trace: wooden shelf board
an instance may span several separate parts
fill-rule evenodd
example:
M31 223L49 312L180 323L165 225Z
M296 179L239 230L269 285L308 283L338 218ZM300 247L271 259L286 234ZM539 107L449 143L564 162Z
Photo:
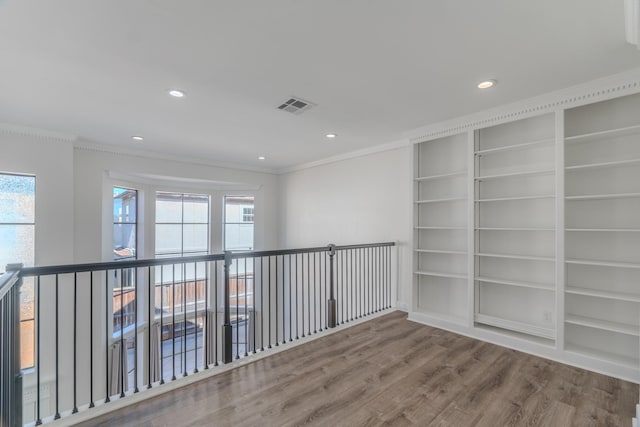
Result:
M529 142L518 144L487 149L475 151L475 154L479 156L495 153L507 151L527 149L539 145L550 144L556 141L554 137L545 139Z
M640 303L640 294L627 293L623 292L618 292L603 290L584 288L573 286L567 286L565 290L567 294L587 296L600 298L617 300Z
M466 200L466 197L449 197L451 198L431 199L423 200L419 200L415 201L416 204L437 203L443 202L462 201Z
M531 171L515 172L499 174L480 176L473 178L478 181L497 179L515 177L540 175L553 174L555 173L555 169L544 169L542 170L535 170Z
M473 279L481 282L497 284L510 286L521 287L550 291L554 292L555 290L554 285L548 284L530 282L522 281L517 281L494 278L483 276L478 276Z
M565 317L565 322L571 324L609 331L633 336L640 336L640 325L631 325L618 322L604 320L582 316L567 314Z
M578 200L576 201L585 200L604 200L608 199L629 198L633 198L640 197L640 193L612 193L608 194L585 195L569 196L565 196L566 200Z
M511 320L485 314L477 313L475 316L475 322L515 331L549 339L555 339L555 329Z
M419 182L433 180L443 179L457 177L464 176L468 175L467 174L466 170L461 172L455 172L429 176L419 177L415 178L415 181Z
M535 195L533 196L516 196L508 197L494 198L480 199L476 199L476 202L492 202L511 201L524 200L547 199L555 199L555 195Z
M640 133L640 125L626 127L606 130L584 134L571 136L565 138L565 142L579 142L577 141L585 142L599 139L602 137L613 137L631 135L636 133Z
M485 257L501 258L514 259L524 260L539 261L544 261L555 262L555 257L530 256L522 255L499 254L491 253L475 253L476 256Z
M467 279L467 275L465 274L449 273L442 272L426 271L415 271L415 273L413 274L428 276L440 277L456 279Z
M590 348L569 343L565 344L565 351L594 358L600 360L604 360L608 362L623 366L628 368L637 369L640 363L640 359L633 357L628 357L611 353L603 350L597 350Z
M640 164L640 159L631 159L627 160L613 161L587 164L582 164L570 166L565 167L565 170L569 171L576 170L581 170L595 168L603 168L610 167L631 165Z
M425 253L445 254L462 255L467 255L466 251L445 250L427 249L415 249L416 252Z
M640 269L640 264L636 263L622 262L616 262L600 261L580 259L566 259L566 264L587 265L618 268L623 268Z

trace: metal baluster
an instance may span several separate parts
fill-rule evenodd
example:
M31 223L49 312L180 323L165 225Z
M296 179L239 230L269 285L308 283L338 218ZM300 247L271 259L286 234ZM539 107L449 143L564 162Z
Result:
M270 349L272 348L271 333L271 305L272 307L271 300L271 295L272 297L271 288L271 256L269 256L268 261L268 282L269 302L268 307L269 311L268 316L268 341L269 339L268 348Z
M78 413L77 402L77 272L74 272L73 302L73 405L72 414Z
M105 272L105 369L105 390L106 394L105 403L110 402L109 377L109 312L108 314L109 288L108 280L109 276L109 272L108 268Z
M90 271L90 294L89 309L90 313L89 326L90 331L89 350L89 365L90 399L89 408L93 408L95 405L94 401L93 388L93 371L94 373L93 364L93 306L94 302L93 295L93 271ZM39 298L39 289L38 290L38 300ZM39 380L38 382L38 389L39 387ZM38 413L38 419L40 418ZM39 402L39 395L38 399ZM38 333L39 336L39 330Z
M292 297L291 264L291 256L289 253L288 258L289 281L289 339L290 343L292 340L292 313L293 309L292 302ZM283 266L284 264L284 256L283 258ZM283 297L283 302L284 300L284 295ZM283 281L284 283L284 278Z
M279 315L278 310L278 257L276 254L275 261L275 293L276 291L275 300L275 313L276 317L275 321L276 331L276 337L275 346L279 346L279 334L278 336L279 328L279 323L278 319Z
M205 280L204 278L205 297L205 301L204 305L205 313L204 329L205 333L203 337L204 354L203 361L204 369L209 369L209 340L210 326L208 321L210 308L208 290L209 288L208 271L210 267L210 263L206 261L204 262ZM216 309L217 312L217 306Z
M164 297L165 287L163 277L164 265L160 265L160 300L161 300L160 305L160 360L160 384L164 384L164 347L162 342L164 322L163 314L164 312Z
M304 253L302 253L300 257L301 259L301 268L302 266L301 275L301 300L302 314L301 318L302 324L302 337L305 337L305 308L304 301L305 303L304 284L305 284L304 279Z
M41 399L40 392L41 374L40 351L40 337L41 333L40 324L40 314L41 300L40 296L41 286L41 276L37 275L36 310L36 359L37 363L36 370L36 420L35 425L42 425L41 414ZM91 403L90 408L93 403L93 397L91 397ZM91 342L93 337L91 334ZM91 392L93 391L91 386Z
M175 369L176 358L175 357L175 308L176 304L175 295L175 264L172 264L172 302L171 300L172 308L172 334L171 332L172 340L172 381L176 380Z
M147 368L148 380L147 389L152 388L151 361L151 342L152 326L154 319L152 318L152 314L151 310L152 306L151 275L151 268L149 265L147 268L147 287L148 295L147 297L148 313L147 330L148 328L147 341L147 349L148 361Z
M311 284L310 275L311 267L310 258L310 254L311 253L307 252L307 294L308 302L307 306L308 314L308 334L306 335L311 335L311 314L312 310L311 301Z
M253 274L252 281L252 296L253 318L253 352L255 355L257 351L256 346L256 324L257 320L256 313L256 260L255 255L252 259L252 270Z
M244 261L244 301L244 305L245 333L245 351L244 356L248 356L249 339L248 335L249 333L249 325L248 310L247 301L248 297L247 286L247 259L245 256Z
M123 294L124 286L123 288L124 281L123 270L121 267L120 272L120 331L120 371L121 375L120 388L121 393L120 394L121 398L125 397L124 388L125 369L124 368L124 353L125 353L123 329L124 325L124 307Z
M216 334L214 338L214 345L215 355L214 366L218 366L219 362L218 351L218 341L217 337L218 331L218 262L216 259L214 270L214 326L214 330Z
M187 337L187 315L186 308L187 292L186 294L187 285L186 264L182 263L181 267L182 275L182 310L183 318L182 327L181 346L182 352L181 356L181 360L183 367L183 377L187 376L187 345L186 341Z
M235 259L236 269L235 284L236 292L235 290L236 300L236 357L234 358L238 359L240 355L239 348L239 330L240 326L239 311L239 258Z
M134 393L137 393L139 391L138 386L138 279L138 267L135 267L134 272Z
M195 340L194 349L194 373L198 373L198 360L197 356L198 354L198 341L197 337L198 331L198 314L197 310L198 302L198 285L197 266L197 262L194 262L194 326L194 342Z
M282 262L282 324L283 328L282 330L283 334L282 335L283 339L282 344L286 344L286 298L285 283L286 279L285 260L285 256L283 255L281 256Z
M55 405L56 407L54 419L60 419L59 404L59 337L59 276L57 273L55 276L55 388L56 394Z
M313 334L317 333L317 306L315 302L316 301L318 300L317 296L316 287L316 257L317 253L315 251L313 254L313 281L314 313L314 329Z
M264 267L263 263L264 257L260 257L260 266L261 272L260 276L261 286L261 326L260 330L261 334L261 351L264 351L264 315L265 311L264 306L265 301L264 292Z
M295 298L296 304L295 302L296 314L296 335L295 340L299 339L299 310L298 306L299 306L298 300L299 295L298 284L299 271L298 268L298 254L295 254L295 281L296 285L295 290L296 290L295 294Z

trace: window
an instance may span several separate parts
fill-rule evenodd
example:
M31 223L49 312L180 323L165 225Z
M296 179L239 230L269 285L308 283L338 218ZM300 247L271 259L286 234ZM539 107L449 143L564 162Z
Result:
M155 268L155 310L157 319L161 319L163 366L165 377L170 376L174 362L180 370L183 365L179 355L185 353L188 371L194 369L194 352L199 351L198 360L202 360L203 343L202 334L204 324L205 300L207 280L206 262L170 265ZM209 195L157 192L156 199L155 253L157 258L205 255L209 252ZM175 349L176 359L171 360ZM194 344L197 340L197 350Z
M224 213L225 217L224 228L224 250L253 250L254 244L254 196L225 196L224 201Z
M113 259L118 261L137 259L137 208L138 194L137 190L118 187L113 187ZM136 302L135 287L135 269L113 270L113 332L118 334L135 323L135 306Z
M22 263L26 266L34 266L35 210L35 177L31 176L7 174L0 174L0 273L4 272L7 263ZM34 318L35 314L34 301L34 282L32 278L25 278L21 291L20 325L21 329L21 368L26 369L34 366Z

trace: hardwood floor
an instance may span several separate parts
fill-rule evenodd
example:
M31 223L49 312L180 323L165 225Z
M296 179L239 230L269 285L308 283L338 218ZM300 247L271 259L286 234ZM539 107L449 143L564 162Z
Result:
M330 426L411 425L428 426L630 426L638 396L637 385L407 321L405 312L394 312L334 334L146 401L83 424L87 426L288 426L307 425Z

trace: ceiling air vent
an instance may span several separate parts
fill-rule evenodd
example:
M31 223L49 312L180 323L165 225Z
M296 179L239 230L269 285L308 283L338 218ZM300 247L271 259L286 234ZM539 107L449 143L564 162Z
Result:
M297 115L301 114L306 111L315 106L316 104L303 100L299 98L292 97L277 107L278 109L292 113Z

